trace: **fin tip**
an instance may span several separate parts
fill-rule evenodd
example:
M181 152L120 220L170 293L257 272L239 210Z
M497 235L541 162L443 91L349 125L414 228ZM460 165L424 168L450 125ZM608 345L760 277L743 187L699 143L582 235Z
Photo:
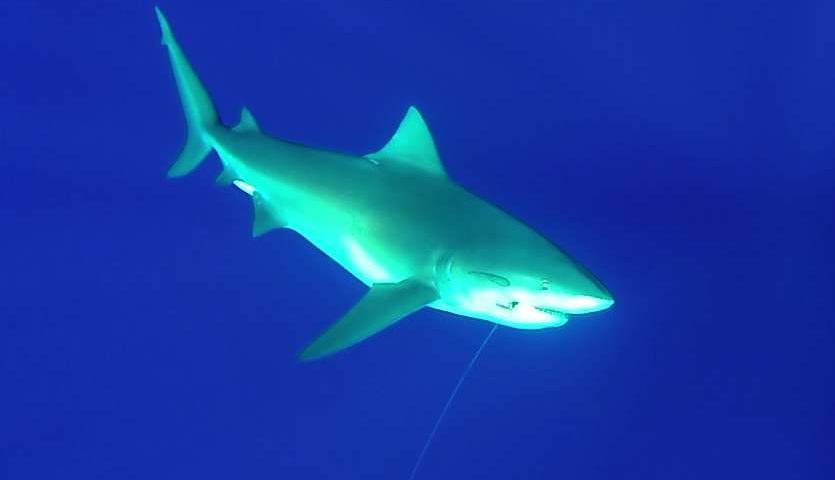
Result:
M161 41L161 45L167 45L168 41L172 34L170 26L164 14L157 4L154 8L162 34Z
M316 355L315 354L308 351L308 349L305 349L305 350L298 354L297 357L298 361L304 363L312 361L320 357Z

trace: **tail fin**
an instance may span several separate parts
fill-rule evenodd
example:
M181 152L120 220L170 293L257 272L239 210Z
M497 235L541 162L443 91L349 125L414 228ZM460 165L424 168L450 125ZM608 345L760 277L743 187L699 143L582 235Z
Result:
M155 7L156 13L162 32L162 44L167 47L180 98L182 102L188 126L188 138L185 146L175 162L168 170L168 177L178 177L186 175L196 168L211 151L212 147L206 131L220 122L213 103L207 91L189 63L184 53L175 39L168 22L159 8Z

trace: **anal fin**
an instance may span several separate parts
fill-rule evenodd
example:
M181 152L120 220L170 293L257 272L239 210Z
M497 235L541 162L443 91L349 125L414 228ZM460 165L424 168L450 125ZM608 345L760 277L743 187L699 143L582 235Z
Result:
M222 186L228 186L232 184L234 180L238 179L237 175L230 169L225 167L217 177L215 181L217 185Z
M286 223L270 210L267 204L259 193L254 193L252 197L254 209L252 229L252 236L255 237L261 236L269 231L285 227Z

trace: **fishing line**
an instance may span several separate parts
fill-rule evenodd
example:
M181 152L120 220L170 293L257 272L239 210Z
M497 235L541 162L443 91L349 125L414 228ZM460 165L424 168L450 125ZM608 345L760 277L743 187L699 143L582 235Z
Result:
M494 323L493 326L481 344L475 352L469 363L462 373L457 383L446 402L439 415L411 471L409 480L413 480L433 439L446 413L468 374L476 362L478 358L499 325Z

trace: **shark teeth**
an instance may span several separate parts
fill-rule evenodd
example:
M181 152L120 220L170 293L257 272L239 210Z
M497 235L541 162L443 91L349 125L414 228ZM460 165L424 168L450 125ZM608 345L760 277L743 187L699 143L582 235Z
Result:
M537 310L547 314L556 316L558 315L562 315L562 312L561 312L557 310L545 307L540 307L536 306L538 307L533 307Z
M562 316L565 314L558 310L546 307L534 306L533 308L538 311L545 313L552 316ZM506 304L496 303L496 307L497 306L506 310L513 311L521 303L517 301L512 301Z
M513 301L506 304L504 304L496 303L496 306L508 310L514 310L519 303L520 302Z

